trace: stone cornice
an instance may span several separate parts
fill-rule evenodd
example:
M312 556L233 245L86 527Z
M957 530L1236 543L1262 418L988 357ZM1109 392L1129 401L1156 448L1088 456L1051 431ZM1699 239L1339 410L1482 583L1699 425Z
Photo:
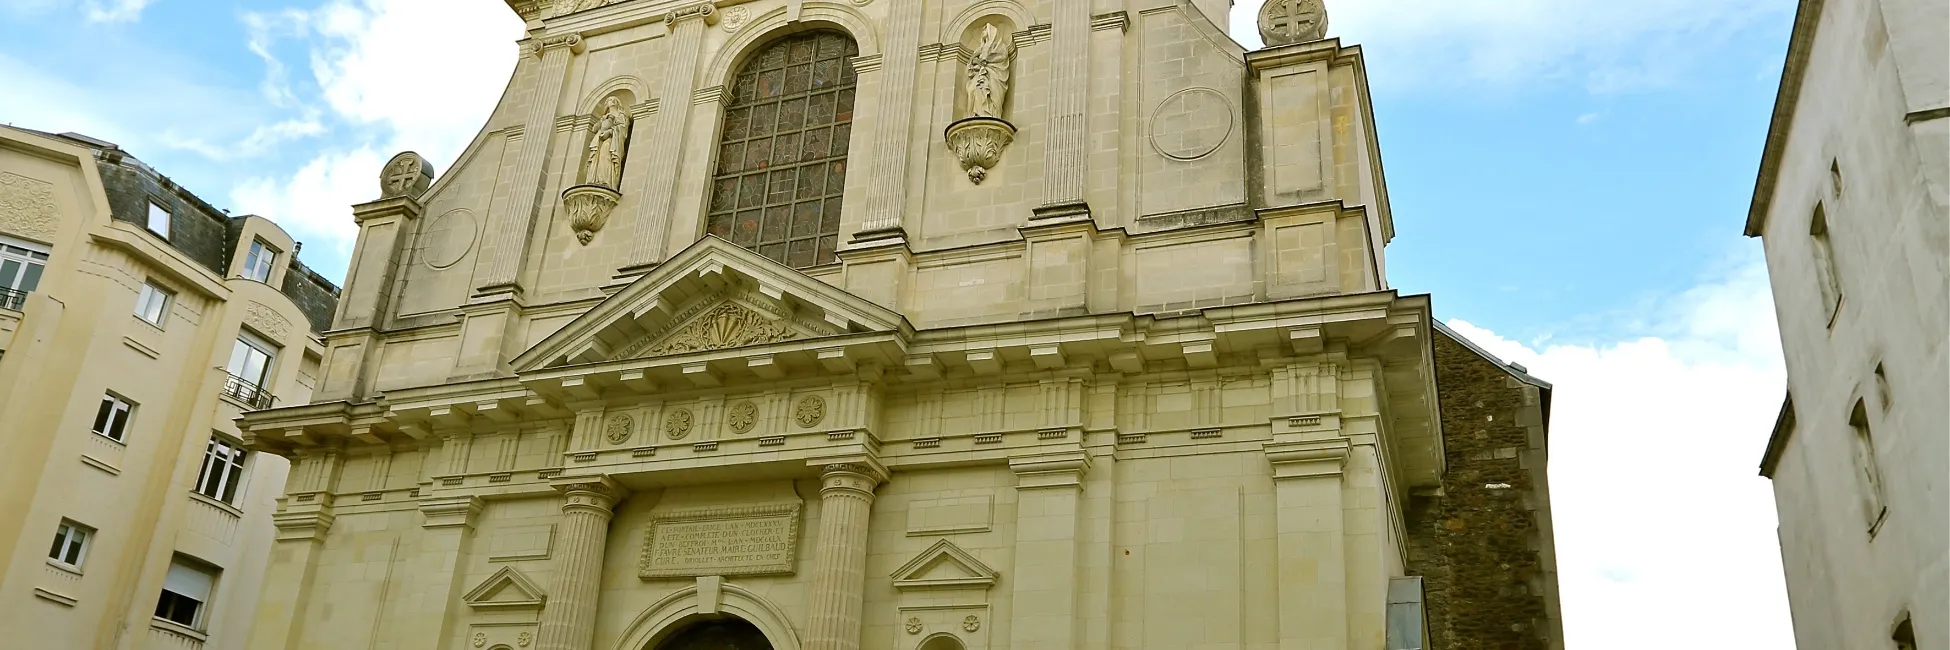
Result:
M1780 171L1779 167L1786 148L1808 64L1815 42L1825 0L1801 0L1794 20L1787 52L1757 175L1754 191L1743 234L1751 237L1760 236L1763 232Z
M1273 468L1275 481L1306 478L1337 477L1341 475L1352 446L1347 438L1330 438L1330 439L1265 444L1266 455Z

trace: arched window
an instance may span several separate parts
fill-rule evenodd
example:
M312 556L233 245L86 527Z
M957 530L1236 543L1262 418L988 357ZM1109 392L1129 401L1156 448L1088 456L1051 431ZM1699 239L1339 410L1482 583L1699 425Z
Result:
M855 97L856 76L850 61L859 51L853 39L838 31L820 30L797 33L772 42L750 57L729 88L706 231L798 269L834 261Z

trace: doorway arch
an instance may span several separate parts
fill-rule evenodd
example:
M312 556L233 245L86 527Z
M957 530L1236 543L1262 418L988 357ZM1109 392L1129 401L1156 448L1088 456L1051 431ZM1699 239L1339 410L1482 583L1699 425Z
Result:
M772 646L761 630L749 622L735 617L700 618L683 626L656 643L652 650L772 650Z
M770 650L800 650L799 640L788 618L780 608L745 588L730 583L716 583L714 589L700 590L697 585L689 585L662 598L634 619L621 636L614 650L664 650L662 643L688 631L694 625L730 619L738 620L756 629L765 639Z

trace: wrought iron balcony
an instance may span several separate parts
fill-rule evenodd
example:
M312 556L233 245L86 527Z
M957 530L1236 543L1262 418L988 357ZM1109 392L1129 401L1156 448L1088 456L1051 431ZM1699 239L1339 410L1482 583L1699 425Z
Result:
M0 288L0 309L6 309L18 311L22 310L28 293L5 288Z
M235 375L228 374L220 395L246 405L253 410L269 409L274 403L276 398L267 390L251 381Z

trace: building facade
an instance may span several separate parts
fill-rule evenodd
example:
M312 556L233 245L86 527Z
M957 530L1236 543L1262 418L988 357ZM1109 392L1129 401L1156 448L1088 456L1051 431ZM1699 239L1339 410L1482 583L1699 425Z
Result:
M1798 646L1804 650L1950 647L1950 478L1950 356L1950 199L1950 43L1944 36L1950 8L1928 0L1805 0L1800 3L1745 233L1762 239L1786 362L1788 395L1760 469L1772 481L1779 515L1781 547Z
M242 648L247 640L264 568L273 545L272 517L289 463L277 456L247 452L234 420L245 410L309 401L324 348L315 333L330 320L337 289L295 261L297 245L280 227L258 216L227 217L112 144L73 134L53 135L0 126L0 559L0 625L12 646L58 648Z
M1388 288L1383 251L1394 234L1360 49L1329 38L1320 2L1275 0L1260 10L1266 49L1244 52L1221 28L1229 3L1170 0L510 1L529 28L509 87L479 136L444 174L407 152L384 166L377 200L352 207L361 231L312 402L250 413L243 420L251 448L293 460L252 648L659 649L1425 648L1432 637L1469 647L1561 648L1544 466L1548 386L1467 346L1434 324L1428 299ZM1449 442L1444 394L1472 419L1464 445Z

